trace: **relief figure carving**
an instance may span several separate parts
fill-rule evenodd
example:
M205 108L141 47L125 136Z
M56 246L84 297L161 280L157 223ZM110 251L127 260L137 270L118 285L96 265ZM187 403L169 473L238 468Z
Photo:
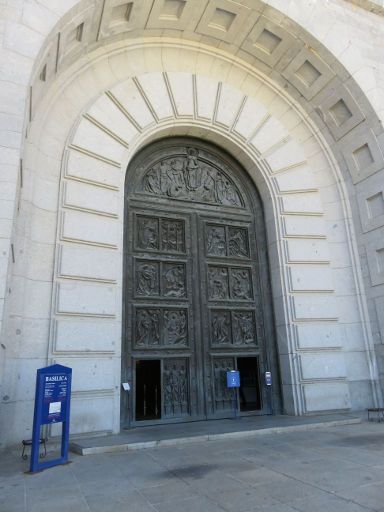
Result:
M187 345L187 316L185 310L167 310L164 314L164 341L165 345Z
M159 295L159 288L158 263L145 263L141 262L137 264L136 277L136 291L138 295L150 296L153 295Z
M223 344L230 343L231 339L230 330L230 321L229 312L223 311L212 311L212 338L213 344Z
M151 250L159 248L159 241L158 220L154 218L139 217L137 220L137 237L138 247L142 249Z
M169 297L181 298L186 296L185 281L185 268L183 264L164 264L163 269L163 283L164 296Z
M183 221L164 219L162 219L161 226L161 237L162 249L166 251L175 252L184 252L185 248L184 239L184 225Z
M163 385L164 407L165 416L174 416L188 412L188 401L187 362L184 360L170 360L164 362Z
M229 227L229 255L237 257L249 257L247 234L247 230L243 228L237 228Z
M255 337L254 320L254 316L252 312L246 312L241 312L233 313L234 329L234 341L235 345L247 345L256 343Z
M251 288L251 283L252 283L249 270L247 269L231 269L231 297L234 299L250 299L252 295Z
M243 203L239 192L236 187L223 171L206 162L202 162L199 158L199 151L195 148L184 148L186 155L179 155L172 157L165 158L160 162L157 163L144 174L142 182L142 191L159 196L165 196L185 200L213 203L236 207L242 207Z
M206 230L207 236L207 254L213 256L226 256L225 228L217 226L207 226Z
M208 267L208 283L209 295L210 299L224 299L228 298L228 269L221 267Z
M135 343L137 347L154 346L159 345L160 339L160 311L152 309L138 309L136 312L136 330Z

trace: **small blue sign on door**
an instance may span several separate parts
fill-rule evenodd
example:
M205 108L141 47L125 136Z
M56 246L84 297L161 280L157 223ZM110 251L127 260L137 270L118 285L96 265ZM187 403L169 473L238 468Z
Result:
M227 371L227 387L230 388L239 388L240 386L240 375L239 371L233 370L229 370L231 371Z

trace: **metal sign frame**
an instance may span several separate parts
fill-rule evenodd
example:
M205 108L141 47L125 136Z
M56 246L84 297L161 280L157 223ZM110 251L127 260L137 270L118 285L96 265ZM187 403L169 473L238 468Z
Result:
M58 364L54 364L37 370L32 441L31 454L30 473L34 473L58 465L68 463L69 437L70 407L72 375L72 369ZM41 462L39 462L39 446L41 426L56 423L62 423L61 448L61 456L57 459Z

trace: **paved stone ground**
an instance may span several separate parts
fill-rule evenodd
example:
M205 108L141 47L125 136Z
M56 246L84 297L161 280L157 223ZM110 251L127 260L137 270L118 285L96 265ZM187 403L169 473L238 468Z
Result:
M210 441L169 447L111 454L93 455L83 457L71 454L72 463L33 475L23 474L29 463L21 461L19 451L4 452L0 457L0 512L169 512L258 512L351 512L384 511L384 423L365 423L309 431L267 435L251 439Z

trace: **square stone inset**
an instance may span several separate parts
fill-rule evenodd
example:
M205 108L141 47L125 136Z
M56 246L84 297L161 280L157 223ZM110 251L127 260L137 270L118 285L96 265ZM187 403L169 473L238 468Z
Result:
M370 232L365 235L368 239L366 246L366 251L370 278L372 286L375 286L384 284L384 228L380 228Z
M127 1L125 0L105 0L105 3L101 19L99 34L98 39L100 39L114 35L130 31L134 29L143 29L147 21L152 4L138 0Z
M308 100L312 99L315 95L319 93L334 76L334 74L325 62L313 51L303 48L300 52L288 65L282 73L285 78Z
M184 0L155 0L147 22L146 27L150 29L167 28L181 30L194 30L198 21L201 17L203 11L204 5L199 2L188 1Z
M317 99L318 107L324 120L331 132L335 140L339 140L364 120L365 116L347 88L341 82L338 78L335 78L323 92L319 94Z
M274 66L288 50L294 46L294 37L282 28L275 25L263 16L260 16L256 23L243 43L242 49L260 60L270 66Z
M352 180L355 184L367 178L383 168L383 155L381 151L376 137L372 130L363 123L359 126L347 134L344 138L342 146L342 150L351 174Z
M244 39L259 15L246 6L239 3L228 0L211 0L206 7L204 12L196 29L196 32L205 35L219 39L232 44L240 44Z
M384 197L383 192L380 192L366 199L368 211L368 214L370 219L374 219L382 215L384 215Z

